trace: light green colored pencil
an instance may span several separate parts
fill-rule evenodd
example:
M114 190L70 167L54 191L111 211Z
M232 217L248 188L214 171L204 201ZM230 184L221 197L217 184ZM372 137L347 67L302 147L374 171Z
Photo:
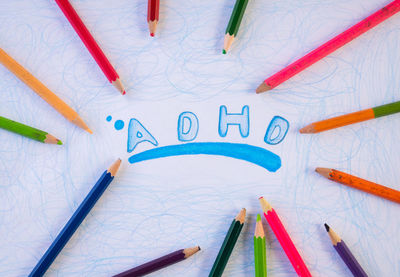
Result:
M58 139L51 135L46 132L40 130L23 124L0 116L0 128L13 132L32 139L43 143L51 144L55 144L62 145L62 142Z
M254 239L254 249L255 271L255 277L266 277L267 275L266 255L266 251L265 234L264 232L260 214L258 214L257 217L255 232Z

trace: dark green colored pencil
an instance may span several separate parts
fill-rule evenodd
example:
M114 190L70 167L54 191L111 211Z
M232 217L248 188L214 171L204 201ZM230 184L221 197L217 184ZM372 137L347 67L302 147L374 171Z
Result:
M229 259L230 256L238 238L243 227L246 214L246 209L243 208L236 217L231 224L224 241L221 247L213 266L209 275L209 277L217 277L221 276Z
M244 14L246 8L248 3L248 0L237 0L231 15L230 20L226 29L224 41L224 45L223 54L226 54L234 40L236 36Z
M62 142L58 139L51 135L46 132L40 130L23 124L0 116L0 128L13 132L32 139L43 143L54 144L62 145Z

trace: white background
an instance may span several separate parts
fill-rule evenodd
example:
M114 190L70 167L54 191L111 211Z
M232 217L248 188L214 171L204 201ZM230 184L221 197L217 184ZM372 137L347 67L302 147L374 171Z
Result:
M369 276L400 276L399 205L335 183L318 176L313 170L316 166L336 168L399 190L400 115L395 115L315 135L299 135L298 129L314 121L399 100L400 46L400 15L396 15L271 92L255 95L255 88L267 77L385 5L388 0L328 0L324 1L306 0L250 1L235 42L227 55L221 55L224 32L234 4L232 0L187 0L161 1L159 26L155 39L149 36L146 19L147 1L113 0L75 0L71 2L116 69L127 89L127 96L122 96L108 82L54 1L42 0L0 2L0 46L76 110L95 133L90 135L68 122L5 68L0 65L0 114L47 131L64 141L64 146L46 145L0 130L0 276L27 276L104 170L119 157L124 161L118 175L48 271L48 276L109 276L181 248L200 245L202 250L190 259L158 272L152 276L206 276L211 268L230 223L241 208L246 206L248 214L242 233L225 270L225 276L250 276L254 275L253 236L256 214L261 212L257 199L261 194L274 206L313 275L318 276L350 276L349 271L333 248L323 226L325 221L345 240ZM244 143L266 148L282 158L282 167L275 174L244 161L212 156L182 156L149 161L131 165L126 159L132 154L126 153L127 127L130 118L137 118L154 136L161 146L179 144L176 131L178 116L183 110L197 114L200 126L196 142L218 141ZM230 127L225 139L218 135L219 105L226 105L229 113L239 113L244 105L250 106L250 136L242 139L236 127ZM270 228L264 220L267 239L268 276L291 276L295 273ZM269 122L277 114L290 121L290 129L284 141L276 146L266 145L263 140ZM125 128L117 132L113 126L115 119L125 120ZM154 148L150 143L141 143L133 153ZM111 123L105 120L109 114L114 118Z

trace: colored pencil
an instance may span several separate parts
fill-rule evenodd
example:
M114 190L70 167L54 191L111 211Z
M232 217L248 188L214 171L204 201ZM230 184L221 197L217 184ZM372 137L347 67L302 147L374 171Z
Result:
M238 31L245 11L248 3L248 0L236 0L235 6L234 7L228 24L225 32L224 43L224 47L222 53L226 54L230 48L236 36Z
M365 272L343 240L325 223L324 225L326 230L328 233L332 242L333 246L347 266L355 277L368 277L368 276Z
M113 276L114 277L134 277L143 276L151 273L158 270L184 260L191 256L200 250L200 246L192 247L191 248L181 249L159 258L134 268Z
M299 73L318 61L322 59L348 43L387 19L393 15L400 11L400 0L395 0L386 6L335 37L298 60L289 65L277 73L263 81L256 91L258 93L264 92L272 89Z
M259 199L264 215L270 226L272 230L276 236L283 249L290 261L297 274L302 277L310 277L311 275L294 244L291 239L286 230L275 211L267 201L261 196Z
M56 95L51 91L22 66L18 63L11 57L2 49L0 47L0 62L10 71L23 82L35 92L44 100L67 119L79 127L91 133L92 132L85 123L80 117L77 112L70 107Z
M80 225L98 200L112 181L118 170L121 163L121 159L119 159L110 166L108 170L105 171L80 205L69 220L53 242L43 256L39 261L32 271L29 276L32 277L38 277L43 275L47 270Z
M316 133L340 127L364 121L380 117L386 116L400 112L400 101L392 103L360 111L344 115L328 119L312 123L301 129L300 128L300 133Z
M255 231L254 238L254 248L255 270L255 277L266 277L267 275L266 254L266 247L265 236L261 219L261 217L258 213L257 218Z
M77 13L68 0L55 0L58 5L80 38L107 78L112 85L123 95L125 94L125 90L119 77L117 73L93 37Z
M43 131L23 124L9 119L4 117L0 116L0 128L7 130L37 141L44 143L51 144L55 144L62 145L62 142L58 139L54 137L54 136Z
M375 183L360 178L334 169L324 168L316 168L316 172L325 177L329 179L334 181L356 189L378 196L397 203L400 203L400 191L395 190L385 186Z
M148 7L147 20L149 27L150 34L153 38L154 37L159 19L159 8L160 0L148 0Z
M243 227L246 214L246 209L243 208L238 214L232 222L223 243L218 254L216 259L210 272L209 277L213 277L222 276L224 270L231 254Z

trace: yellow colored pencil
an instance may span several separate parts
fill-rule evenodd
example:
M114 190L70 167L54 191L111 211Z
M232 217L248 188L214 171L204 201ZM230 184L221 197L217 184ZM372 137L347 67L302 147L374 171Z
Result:
M79 127L85 130L90 133L92 132L85 123L80 117L76 111L75 111L62 100L29 72L22 66L6 53L4 50L0 48L0 63L2 64L10 71L28 86L40 96L44 100L67 119Z

